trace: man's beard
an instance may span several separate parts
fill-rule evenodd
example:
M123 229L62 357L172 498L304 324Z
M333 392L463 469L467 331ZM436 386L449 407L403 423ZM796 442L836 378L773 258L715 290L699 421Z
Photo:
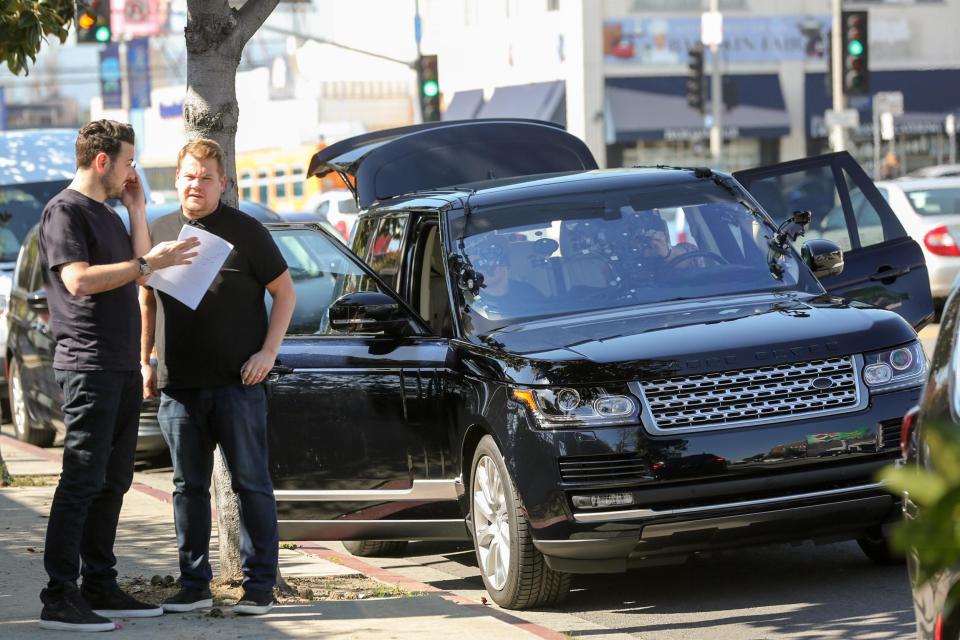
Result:
M114 177L111 173L100 178L101 184L104 190L107 199L120 198L122 196L126 182L125 180L117 184L114 181Z

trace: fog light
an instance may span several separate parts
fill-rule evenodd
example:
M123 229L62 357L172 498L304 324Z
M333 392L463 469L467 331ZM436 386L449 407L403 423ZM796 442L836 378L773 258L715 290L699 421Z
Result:
M556 394L556 401L558 408L567 413L572 412L579 407L581 400L579 393L572 389L561 389Z
M634 409L634 404L632 400L626 396L614 395L598 398L593 405L596 411L600 416L609 417L617 417L630 415Z
M572 500L575 507L588 509L605 508L630 505L634 503L634 499L632 493L622 492L615 493L607 493L587 495L579 495L573 496Z
M863 372L864 379L868 384L873 385L883 384L890 381L893 376L893 372L890 366L885 363L879 363L866 366Z

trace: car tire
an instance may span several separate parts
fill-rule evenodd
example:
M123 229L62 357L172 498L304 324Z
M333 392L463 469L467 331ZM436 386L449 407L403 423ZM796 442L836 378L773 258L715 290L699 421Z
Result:
M875 531L868 536L862 537L857 539L857 543L865 555L876 564L884 566L900 564L904 563L906 558L904 554L895 550L892 546L890 538L879 531Z
M342 543L348 552L355 556L364 557L371 557L394 556L401 555L405 550L408 544L408 541L366 541L343 541Z
M56 435L54 431L35 427L27 409L25 392L19 370L20 366L16 358L12 358L9 365L9 378L8 382L9 398L11 409L11 419L18 439L40 447L48 447L52 445Z
M54 431L47 429L35 427L26 404L26 397L20 373L18 361L14 358L10 363L9 370L8 391L11 410L11 422L13 423L16 435L19 440L41 447L48 447L52 445L56 435Z
M486 589L493 600L502 607L509 609L521 609L556 606L565 600L570 590L571 575L552 570L535 546L519 495L498 448L492 437L488 435L482 438L474 454L471 469L470 493L471 529L479 568Z

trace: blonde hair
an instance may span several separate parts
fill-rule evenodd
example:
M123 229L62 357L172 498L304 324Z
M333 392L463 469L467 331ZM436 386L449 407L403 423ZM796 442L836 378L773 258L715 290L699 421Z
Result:
M189 142L183 146L178 155L177 166L177 171L179 171L183 158L188 154L200 161L212 158L216 160L218 167L221 176L225 175L225 155L221 146L215 140L203 138L199 138Z

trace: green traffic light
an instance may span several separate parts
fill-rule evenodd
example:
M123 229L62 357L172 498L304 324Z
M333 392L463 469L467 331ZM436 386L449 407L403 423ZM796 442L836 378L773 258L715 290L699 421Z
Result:
M848 50L851 55L861 55L863 52L863 44L858 40L851 40L848 45Z
M111 39L111 32L109 27L105 26L101 26L96 29L94 36L97 41L103 43L109 42Z
M423 94L428 97L434 97L438 95L439 91L439 87L437 82L433 80L428 80L423 83L422 90Z

